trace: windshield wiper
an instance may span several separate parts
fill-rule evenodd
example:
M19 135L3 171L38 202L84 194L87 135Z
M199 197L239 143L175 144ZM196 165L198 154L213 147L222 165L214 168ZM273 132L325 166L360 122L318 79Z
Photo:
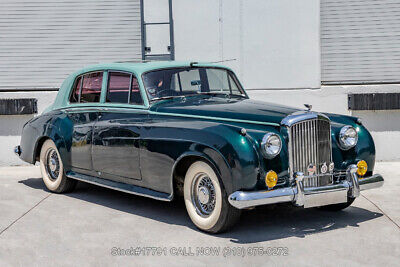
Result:
M150 100L151 101L155 101L172 99L177 98L183 98L192 96L203 95L209 95L213 96L222 95L227 98L234 97L248 98L244 95L235 94L231 94L223 92L198 92L200 93L187 95L171 96L157 97Z
M221 94L226 96L230 95L228 93L220 92L200 92L197 94L204 95L221 95Z
M150 100L151 101L165 100L169 99L178 98L183 98L186 96L181 95L183 96L171 96L157 97Z
M222 92L201 92L197 94L204 95L210 95L214 96L219 95L224 95L224 96L229 98L233 96L234 97L239 97L246 98L246 96L245 95L233 94L226 93Z

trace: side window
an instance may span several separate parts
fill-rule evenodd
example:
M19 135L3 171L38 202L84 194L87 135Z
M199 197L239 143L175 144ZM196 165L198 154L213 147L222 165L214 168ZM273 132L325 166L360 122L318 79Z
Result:
M102 84L103 72L94 72L92 73L84 74L83 79L81 93L80 99L80 103L97 102L101 101L100 100L101 90Z
M124 73L118 72L109 72L109 79L107 93L106 102L111 103L129 103L133 104L142 105L143 103L137 79L133 74ZM129 99L129 90L131 90L130 97L130 102ZM131 74L132 76L132 83L130 83L131 79Z
M108 87L106 99L106 102L117 103L128 103L129 90L130 86L130 74L117 72L110 72L109 74Z
M81 89L82 76L79 76L75 81L74 88L73 86L72 92L70 96L70 103L78 103L79 101L80 87Z
M141 94L138 82L136 77L134 76L132 77L131 92L130 103L133 104L141 105L143 104L143 100Z

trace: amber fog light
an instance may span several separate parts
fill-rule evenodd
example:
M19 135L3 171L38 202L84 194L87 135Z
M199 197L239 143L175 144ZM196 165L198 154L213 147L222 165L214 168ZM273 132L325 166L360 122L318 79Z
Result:
M357 174L360 176L364 176L366 174L368 166L366 162L363 160L362 160L357 163Z
M265 182L268 188L274 188L272 187L276 186L278 179L277 173L271 170L267 173L265 178Z

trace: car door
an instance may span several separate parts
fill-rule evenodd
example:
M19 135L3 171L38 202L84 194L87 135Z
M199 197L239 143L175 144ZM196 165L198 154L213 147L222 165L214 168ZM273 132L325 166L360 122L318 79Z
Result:
M107 91L104 105L102 110L100 110L99 117L94 126L93 136L92 159L94 170L97 171L99 177L126 183L131 183L136 180L140 180L141 176L139 160L140 154L140 150L139 146L142 129L142 123L148 116L147 111L142 108L143 103L136 77L130 73L110 71L108 77Z
M98 71L85 74L77 77L69 100L71 105L65 112L71 126L71 137L66 139L71 141L70 148L70 158L69 162L72 168L77 172L86 173L93 170L91 155L92 143L93 127L98 118L99 113L95 105L100 102L103 75L103 71Z

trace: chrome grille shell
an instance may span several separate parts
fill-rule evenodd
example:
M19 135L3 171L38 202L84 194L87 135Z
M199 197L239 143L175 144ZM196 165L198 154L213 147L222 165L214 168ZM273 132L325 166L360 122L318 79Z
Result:
M331 128L330 119L323 115L313 112L303 112L293 114L285 118L281 124L287 127L288 137L289 173L292 180L295 172L303 172L305 176L304 183L304 187L317 187L332 184L333 180L333 174L329 173L329 169L326 173L321 173L321 168L325 163L327 168L332 161ZM310 175L308 168L312 163L315 167L315 172Z

